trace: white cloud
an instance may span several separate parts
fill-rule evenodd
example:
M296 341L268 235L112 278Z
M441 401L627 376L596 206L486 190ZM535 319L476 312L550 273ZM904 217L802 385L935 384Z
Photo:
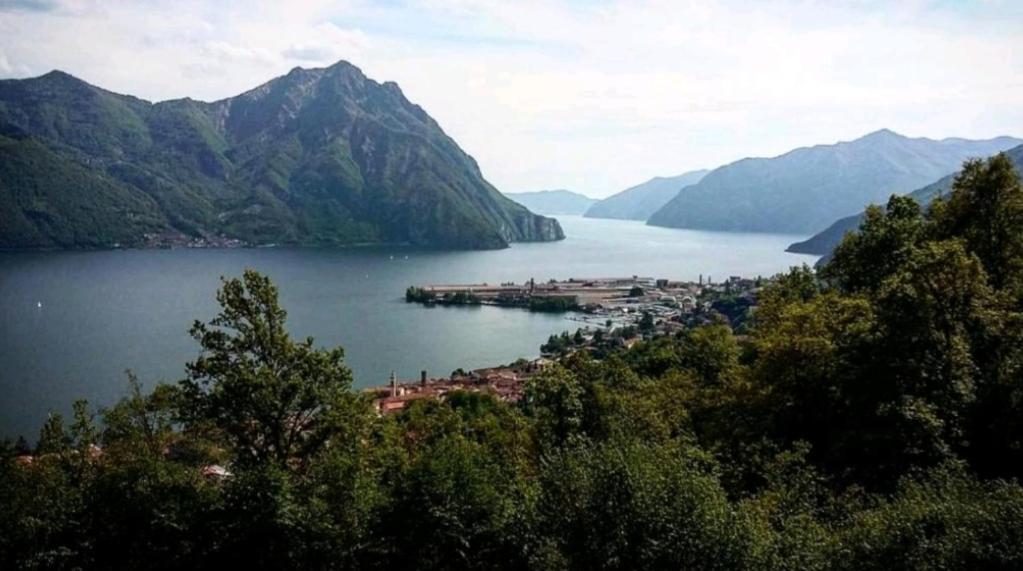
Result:
M1023 134L1023 10L1017 2L962 3L792 0L749 2L708 0L576 2L469 0L429 0L419 3L325 2L155 1L13 2L49 6L48 10L17 9L0 3L0 37L4 37L0 75L19 76L60 68L108 88L154 99L188 96L213 100L249 89L297 65L316 66L347 58L376 80L394 80L480 162L485 175L503 190L566 187L602 196L649 177L720 164L748 155L776 154L800 145L849 139L881 127L930 137Z

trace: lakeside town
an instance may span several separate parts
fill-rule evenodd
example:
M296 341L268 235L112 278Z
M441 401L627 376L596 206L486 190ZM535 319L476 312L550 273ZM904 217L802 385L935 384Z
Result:
M566 319L582 324L573 335L567 331L552 336L540 348L540 357L530 360L522 359L510 364L467 371L458 369L446 377L430 378L427 371L422 371L418 380L401 380L392 372L387 385L366 389L380 414L389 414L403 409L413 401L432 398L442 399L452 391L488 392L507 402L519 402L527 380L567 355L584 349L598 358L616 349L628 348L641 340L678 333L688 328L717 321L728 323L738 334L744 331L760 290L769 280L734 276L719 282L701 276L694 282L635 276L619 278L568 279L539 282L531 279L523 283L435 285L410 286L406 291L405 301L430 306L465 305L487 305L522 310L566 313Z

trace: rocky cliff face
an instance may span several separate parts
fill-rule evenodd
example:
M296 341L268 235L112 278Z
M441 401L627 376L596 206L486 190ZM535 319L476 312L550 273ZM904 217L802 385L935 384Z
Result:
M40 148L55 156L48 164L73 164L66 179L101 178L121 190L116 208L151 222L108 234L140 243L146 233L169 232L198 237L226 236L252 243L343 244L389 242L460 248L501 248L513 241L557 240L564 237L557 221L536 215L504 197L484 179L478 166L425 111L407 100L396 83L376 83L345 61L324 69L298 69L238 96L210 103L184 99L153 104L135 98L110 93L57 71L35 79L0 81L0 134L7 133L6 144L25 153ZM87 228L90 217L78 207L70 212L61 204L60 193L100 192L109 185L50 185L41 217L33 192L3 188L4 213L36 238L23 244L13 235L4 240L8 247L96 246L62 238L41 220L71 220ZM33 160L21 160L19 169L32 169Z

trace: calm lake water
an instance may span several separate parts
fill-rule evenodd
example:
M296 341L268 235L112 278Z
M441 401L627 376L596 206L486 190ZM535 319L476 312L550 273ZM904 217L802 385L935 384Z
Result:
M518 244L501 251L453 252L403 248L177 250L38 253L1 253L0 262L0 436L23 434L32 442L48 410L69 411L72 400L81 396L102 407L126 393L125 369L132 369L147 384L181 378L185 363L197 357L197 345L186 333L193 319L209 320L217 311L214 295L221 276L237 276L247 267L266 273L278 284L293 337L314 336L319 346L343 345L358 387L384 384L392 369L402 378L416 378L421 368L438 377L460 367L471 369L538 355L540 345L552 333L576 327L562 316L494 308L428 308L403 302L405 287L418 284L515 281L635 275L695 280L698 276L771 275L794 265L814 262L816 257L784 253L784 247L804 236L702 232L649 227L641 223L559 216L568 238L558 243Z

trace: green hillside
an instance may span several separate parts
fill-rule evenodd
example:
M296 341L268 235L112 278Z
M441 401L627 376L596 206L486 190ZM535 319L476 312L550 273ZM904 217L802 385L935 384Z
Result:
M254 244L272 243L330 245L388 242L460 248L501 248L512 242L563 239L559 225L505 198L484 179L475 161L460 149L422 109L408 101L395 83L378 84L344 61L324 69L298 69L238 96L210 103L186 99L153 103L105 91L56 70L36 79L0 81L0 131L18 134L4 151L47 158L5 162L4 197L22 197L3 201L4 218L19 221L0 230L0 242L7 248L64 247L97 247L144 244L148 233L202 239L230 237ZM46 220L34 214L23 196L44 188L51 198ZM140 216L125 220L116 213L137 209ZM86 217L80 208L89 203L96 212ZM115 224L101 224L104 216L118 218Z

